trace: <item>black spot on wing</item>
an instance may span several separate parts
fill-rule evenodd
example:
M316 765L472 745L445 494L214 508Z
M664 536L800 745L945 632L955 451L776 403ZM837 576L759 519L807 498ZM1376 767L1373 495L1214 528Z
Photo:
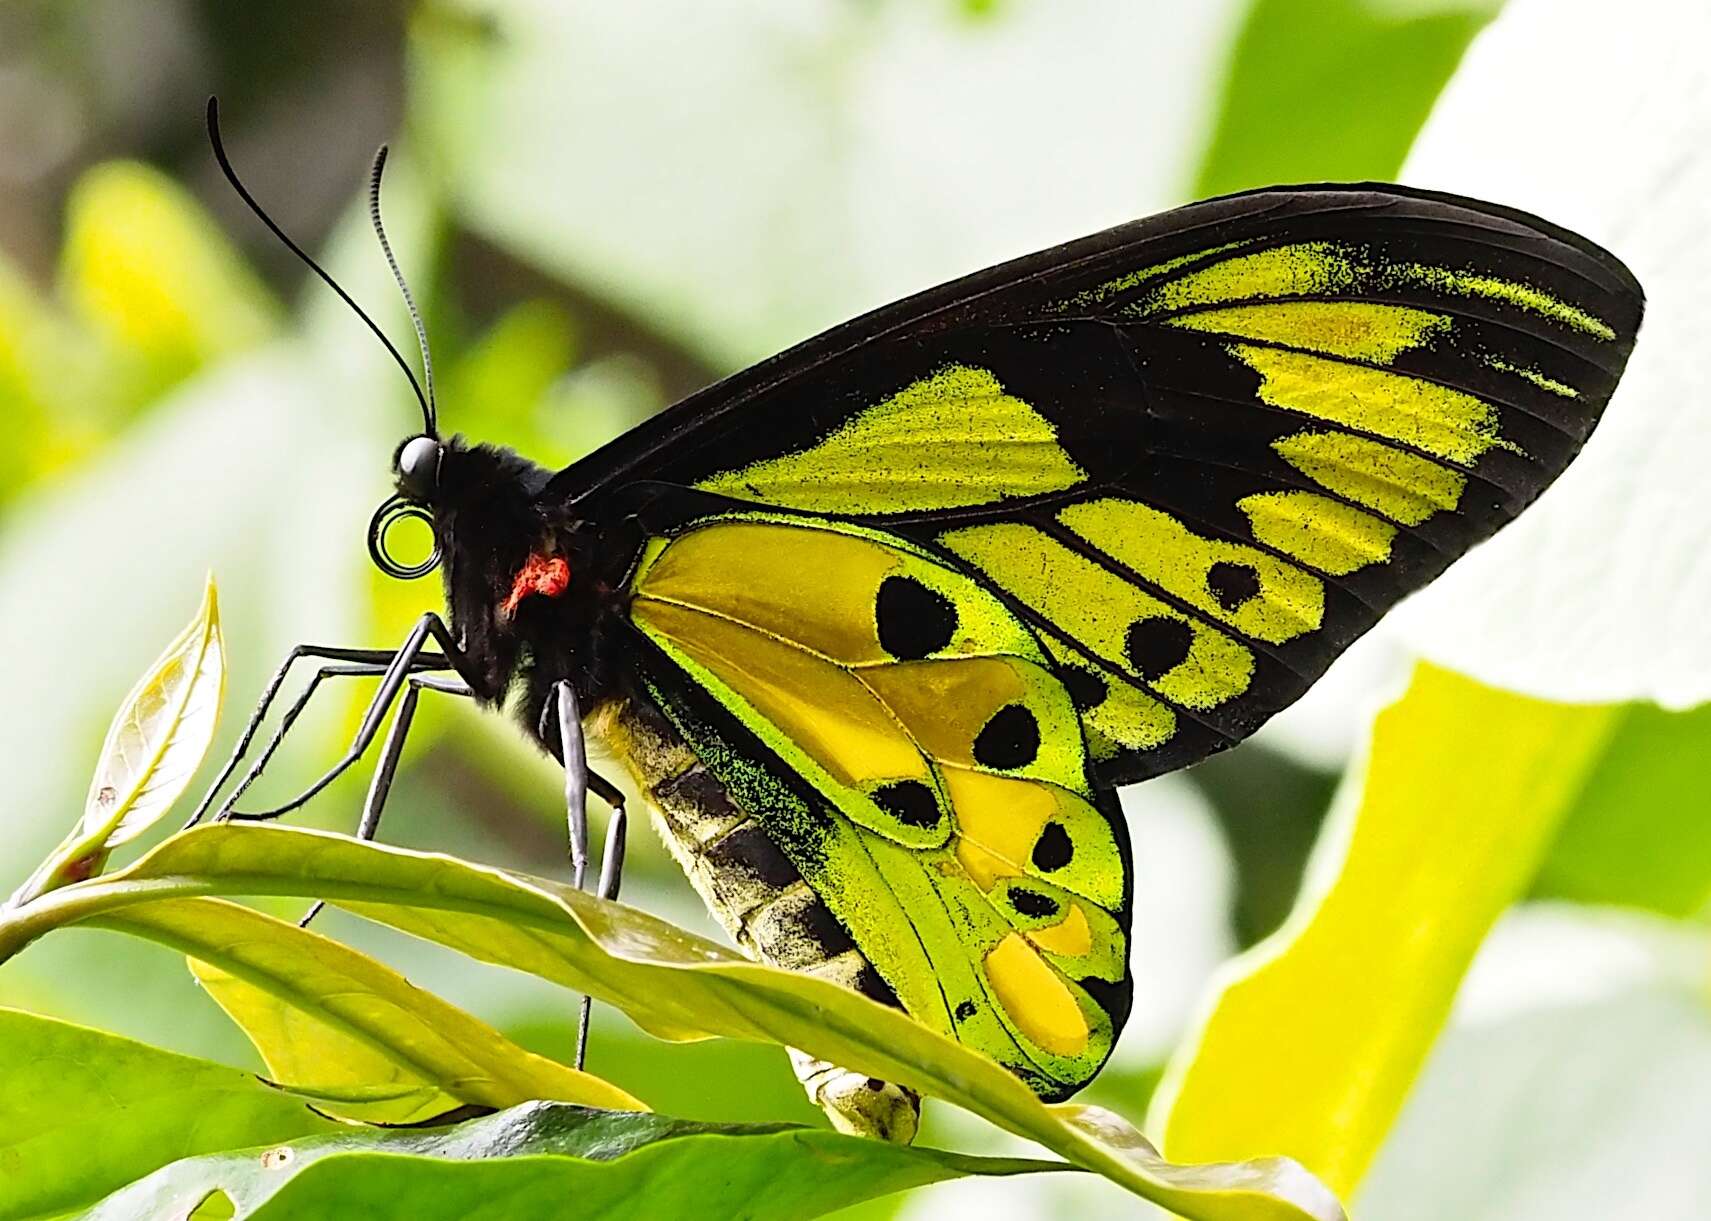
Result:
M1209 568L1206 578L1207 588L1219 605L1227 612L1234 612L1262 592L1259 572L1251 565L1226 561L1218 561Z
M1109 687L1105 678L1091 670L1080 666L1064 665L1059 673L1076 709L1081 712L1098 707L1109 696Z
M945 649L950 643L958 626L955 605L947 598L913 578L893 575L886 578L880 585L875 606L877 633L881 647L897 660L918 660Z
M1062 824L1051 820L1043 828L1032 850L1031 861L1036 868L1043 872L1052 872L1063 868L1069 864L1073 857L1073 844Z
M1000 770L1011 770L1027 766L1037 757L1041 741L1039 725L1033 713L1024 705L1012 704L999 709L981 729L973 745L973 758L982 766Z
M1008 896L1012 908L1025 917L1044 918L1056 915L1061 908L1056 898L1038 891L1020 887L1010 889Z
M871 797L880 808L906 826L922 829L933 828L941 820L941 811L933 790L921 781L905 780L883 785L872 792Z
M1183 620L1162 616L1149 616L1135 621L1128 630L1126 638L1126 653L1130 666L1144 681L1155 681L1173 669L1188 657L1193 641L1193 627Z

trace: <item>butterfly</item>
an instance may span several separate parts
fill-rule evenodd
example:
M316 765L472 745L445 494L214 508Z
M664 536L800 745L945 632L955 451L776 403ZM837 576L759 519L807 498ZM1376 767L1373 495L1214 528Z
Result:
M1594 429L1629 356L1644 308L1640 285L1611 253L1533 216L1471 199L1382 184L1272 188L1194 204L993 267L869 313L703 390L561 471L439 431L428 369L422 429L394 454L395 492L371 522L370 549L383 571L409 578L442 567L450 621L428 614L399 651L337 650L333 662L384 677L349 763L375 735L391 700L404 700L381 765L390 776L418 689L432 688L511 708L566 771L577 884L587 864L586 788L620 803L619 789L587 771L582 733L596 733L628 769L690 881L743 948L762 960L836 980L996 1059L1048 1100L1088 1083L1110 1054L1132 1004L1128 946L1135 869L1115 790L1230 748L1304 693L1387 609L1517 515L1561 473ZM798 1075L840 1128L908 1140L920 1101L907 1090L797 1056ZM436 552L415 566L390 555L387 530L408 515L431 525ZM617 808L600 890L616 895L624 814Z

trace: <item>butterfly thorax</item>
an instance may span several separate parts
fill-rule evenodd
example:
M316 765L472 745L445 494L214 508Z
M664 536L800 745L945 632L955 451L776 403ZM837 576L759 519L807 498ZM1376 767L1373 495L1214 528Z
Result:
M455 437L446 445L433 512L435 536L443 558L444 587L451 628L468 663L466 676L480 701L492 706L509 700L528 729L556 754L556 733L541 733L540 715L556 682L571 679L585 709L594 706L614 682L598 639L621 602L607 573L623 559L603 554L597 524L576 517L545 491L551 472L502 447L468 444Z

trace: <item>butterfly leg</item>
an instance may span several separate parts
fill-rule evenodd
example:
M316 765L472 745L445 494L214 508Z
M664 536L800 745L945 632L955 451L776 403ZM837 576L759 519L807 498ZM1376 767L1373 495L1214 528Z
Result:
M370 842L376 838L380 821L413 720L420 691L430 690L450 695L473 698L473 691L460 680L413 674L409 678L383 745L381 756L376 766L356 834L358 839ZM306 927L319 913L326 904L318 899L298 922L300 927Z
M221 818L248 821L272 820L298 809L322 791L360 759L374 739L385 716L415 670L430 668L450 668L467 681L467 676L462 673L462 658L448 630L438 615L430 612L420 619L400 648L391 655L381 676L380 685L346 754L316 781L294 799L269 810L249 812L236 811L229 800L221 809ZM439 644L443 657L441 666L423 660L433 655L425 648L430 639Z
M626 848L627 826L627 815L620 796L610 818L602 857L598 893L601 899L614 900L618 897ZM574 1065L580 1070L585 1063L587 1043L591 1019L591 997L585 994L580 1003Z
M572 683L562 680L554 686L553 698L543 710L543 731L546 717L556 715L561 754L565 770L565 790L573 883L579 890L585 886L588 857L587 795L591 790L612 808L602 858L597 892L601 898L616 899L620 887L627 833L627 817L621 790L588 768L585 741L578 700ZM579 1070L584 1066L592 1000L585 994L580 1003L575 1065Z
M213 821L224 821L231 809L265 770L295 722L310 702L321 683L326 679L340 677L373 677L385 673L385 664L352 663L322 666L317 670L280 719L280 723L263 749L214 815ZM241 741L226 767L205 796L203 804L186 824L186 829L200 821L206 806L225 783L235 766L242 758L249 744L247 739Z
M186 824L186 829L200 822L216 797L246 755L275 698L297 662L306 659L345 664L353 668L335 670L327 665L310 680L310 691L323 678L333 676L330 672L348 674L381 674L395 654L387 650L342 648L313 645L298 645L291 649L266 686L236 746ZM424 652L418 660L417 669L440 669L447 667L446 659L438 653ZM299 707L287 714L287 719L294 719Z

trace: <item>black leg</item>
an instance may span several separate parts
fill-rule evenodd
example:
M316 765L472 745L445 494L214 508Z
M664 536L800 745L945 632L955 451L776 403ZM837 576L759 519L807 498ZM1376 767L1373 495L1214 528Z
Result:
M431 638L440 645L445 666L458 671L460 677L468 681L461 668L461 659L448 630L437 614L431 612L422 616L401 647L389 658L378 689L346 754L306 790L287 803L264 811L241 812L225 807L222 814L227 818L249 821L265 821L278 818L299 808L323 790L360 759L375 737L393 702L414 670L425 668L426 644Z
M385 664L352 663L324 666L317 670L280 719L279 724L263 749L213 816L213 821L223 821L229 817L233 808L264 771L298 718L310 702L323 680L338 677L374 677L385 673Z
M375 840L381 818L412 723L420 691L425 689L458 696L473 697L471 689L459 680L449 680L419 675L411 675L383 745L381 756L376 766L357 831L357 838L367 841ZM319 913L326 904L318 899L299 921L299 927L306 927Z
M186 830L201 821L215 798L245 756L271 705L295 663L303 658L378 667L377 673L393 660L394 654L386 650L354 649L300 644L290 651L265 688L239 742L185 826ZM448 669L447 658L437 653L424 653L418 658L417 669Z

